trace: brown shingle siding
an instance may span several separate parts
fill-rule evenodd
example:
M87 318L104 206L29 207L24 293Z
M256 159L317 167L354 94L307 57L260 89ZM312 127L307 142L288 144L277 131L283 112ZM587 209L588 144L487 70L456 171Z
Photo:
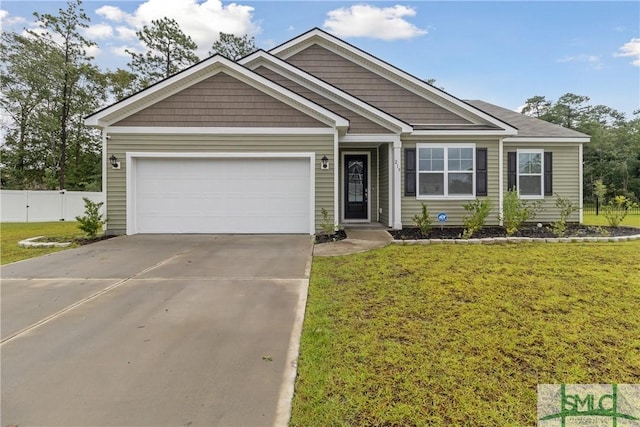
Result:
M413 124L434 123L446 123L457 124L468 123L470 122L385 78L362 67L318 45L313 45L286 59L286 61L347 92L398 118Z
M220 73L194 85L114 124L116 126L139 126L204 127L208 126L237 127L325 127L323 123L224 73Z
M298 94L320 105L341 116L346 118L350 121L349 134L379 134L390 133L387 129L332 101L299 84L296 83L268 68L261 66L253 71L272 81L277 83Z

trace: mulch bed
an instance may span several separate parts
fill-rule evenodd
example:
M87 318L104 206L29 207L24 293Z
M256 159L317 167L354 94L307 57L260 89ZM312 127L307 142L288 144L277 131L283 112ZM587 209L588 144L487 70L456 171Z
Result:
M321 243L325 243L337 241L345 239L347 236L344 230L339 230L334 233L335 234L330 235L324 234L319 234L315 236L315 243L317 244Z
M540 227L533 225L526 226L510 237L546 238L565 237L606 237L627 236L640 234L640 229L631 227L619 227L593 226L573 224L567 226L567 230L564 236L557 236L550 229L548 225L544 225ZM395 240L443 239L462 239L463 227L441 227L435 226L424 236L418 228L404 228L401 230L390 230L388 231ZM489 226L482 229L471 237L474 238L485 238L508 237L503 227Z
M68 237L60 237L56 236L44 237L38 240L38 242L51 242L64 243L69 242L73 244L80 245L84 245L89 244L108 239L116 236L112 235L103 235L101 236L97 236L93 238L81 237L70 238Z

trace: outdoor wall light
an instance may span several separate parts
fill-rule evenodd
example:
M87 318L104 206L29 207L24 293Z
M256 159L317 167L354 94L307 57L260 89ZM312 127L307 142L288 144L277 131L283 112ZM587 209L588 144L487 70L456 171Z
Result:
M329 160L325 154L321 159L321 169L324 170L328 170L329 168Z
M120 169L120 163L115 155L112 154L109 160L113 169Z

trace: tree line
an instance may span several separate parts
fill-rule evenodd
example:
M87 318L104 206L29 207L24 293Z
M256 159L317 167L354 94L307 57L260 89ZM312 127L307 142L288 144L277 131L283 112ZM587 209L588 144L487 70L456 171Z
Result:
M124 98L160 80L170 76L200 61L196 52L198 47L191 37L184 33L175 20L167 17L153 21L135 34L145 47L144 53L129 51L130 59L127 69L101 70L87 51L97 43L83 36L83 30L89 26L90 20L83 9L81 0L69 0L65 9L59 9L57 14L33 14L37 27L19 32L2 32L0 43L0 107L3 113L2 131L5 140L0 149L1 187L7 189L56 189L101 191L101 138L99 132L83 125L84 117L104 106ZM208 54L219 53L234 61L256 50L254 38L219 32L219 39L212 44Z
M130 57L127 69L101 70L87 51L97 43L82 36L82 30L89 26L90 20L83 9L81 0L69 0L65 9L60 9L56 15L33 13L38 27L20 32L2 32L0 48L0 106L6 119L2 126L5 142L0 148L1 186L7 189L58 189L101 191L101 139L98 132L83 125L83 119L93 111L145 88L200 61L196 53L198 47L191 37L185 34L175 20L167 17L153 21L135 34L145 47L145 52L127 51ZM629 119L622 113L604 105L591 105L588 97L567 93L554 102L541 95L527 99L522 113L591 135L591 142L584 145L584 193L587 200L592 200L597 192L608 198L620 194L636 202L640 196L640 110ZM220 33L219 39L212 44L208 54L220 53L233 61L257 50L252 37Z
M585 201L594 202L597 197L602 201L621 195L637 203L640 196L640 110L635 111L630 119L625 114L605 105L590 105L590 97L567 93L560 97L555 101L548 99L544 96L535 96L526 100L522 113L590 135L592 140L584 145L583 157L584 165L583 176Z

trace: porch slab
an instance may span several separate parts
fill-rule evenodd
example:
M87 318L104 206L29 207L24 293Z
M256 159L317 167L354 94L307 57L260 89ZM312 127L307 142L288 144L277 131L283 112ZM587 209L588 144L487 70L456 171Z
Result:
M392 237L385 229L344 228L348 238L340 241L318 244L315 245L313 255L316 256L335 256L346 255L363 252L374 249L383 247L387 245L392 241Z

